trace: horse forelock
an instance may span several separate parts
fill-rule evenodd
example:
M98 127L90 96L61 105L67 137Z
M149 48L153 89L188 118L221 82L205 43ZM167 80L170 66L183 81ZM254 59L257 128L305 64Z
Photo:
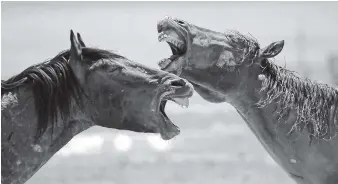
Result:
M251 34L247 35L242 34L239 32L235 30L229 30L225 33L225 37L226 37L228 42L227 42L238 55L239 53L237 60L239 61L237 65L236 64L235 69L241 66L246 62L243 61L248 61L245 63L251 65L252 63L256 58L257 57L260 50L260 46L256 38L254 38ZM247 62L252 62L250 63Z
M248 35L241 34L241 33L235 30L229 30L227 31L226 31L225 35L227 39L229 44L234 48L240 50L245 53L247 53L251 50L255 50L260 49L260 46L256 38L255 38L251 35L250 34Z

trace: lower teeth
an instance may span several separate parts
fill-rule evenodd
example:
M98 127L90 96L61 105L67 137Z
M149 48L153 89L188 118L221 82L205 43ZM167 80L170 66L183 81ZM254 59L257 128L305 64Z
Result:
M176 102L177 104L184 108L187 108L189 105L189 99L187 98L172 98L172 101Z
M161 60L158 64L161 68L165 68L167 66L171 63L171 59L165 59Z

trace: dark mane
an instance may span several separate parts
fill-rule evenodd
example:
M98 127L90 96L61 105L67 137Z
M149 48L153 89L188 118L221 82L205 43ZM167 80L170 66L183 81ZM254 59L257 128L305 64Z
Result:
M35 101L35 106L38 118L38 137L42 135L46 130L49 122L51 122L53 127L55 122L59 116L63 119L68 117L71 109L70 105L73 101L82 110L82 89L68 63L69 55L70 55L69 50L63 51L53 58L42 63L29 67L19 74L12 77L5 81L1 80L1 95L21 86L32 85L34 99ZM109 51L91 48L83 48L82 52L84 60L91 61L96 61L102 59L109 59L124 58L121 56Z
M297 114L297 118L289 133L302 131L306 127L310 135L310 140L314 139L312 138L330 140L338 134L338 121L338 89L326 84L322 84L306 79L302 79L294 72L282 67L276 65L271 61L266 59L261 62L262 73L264 80L262 84L261 90L266 96L258 102L259 107L263 107L272 102L276 102L283 108L277 112L279 114L279 118L277 124L282 123L290 114L291 110L296 110ZM228 38L230 45L239 50L243 54L242 61L247 60L253 63L259 52L260 47L256 39L251 36L247 36L242 34L237 31L231 31L225 35Z
M253 62L254 58L259 54L260 46L258 42L253 36L249 35L244 35L239 32L235 30L228 30L225 34L225 36L228 41L227 43L235 50L238 55L237 58L239 58L239 61L237 61L237 65L225 68L228 70L231 71L237 70L236 69L244 63L244 60L251 61ZM246 63L250 65L253 63Z
M293 72L272 63L271 61L265 60L262 64L263 70L262 70L265 80L263 81L261 91L265 91L266 97L258 103L263 106L277 100L281 107L285 107L278 112L280 114L278 123L281 123L289 114L291 109L295 109L297 113L297 118L290 132L301 131L306 127L310 135L311 141L313 138L320 139L330 140L336 136L338 132L338 124L334 121L338 122L338 90L329 85L315 82L308 79L302 79Z
M241 50L250 48L257 47L259 48L260 46L256 38L255 38L251 35L244 35L239 32L235 30L229 30L227 31L226 31L225 35L232 46L236 48L241 49Z

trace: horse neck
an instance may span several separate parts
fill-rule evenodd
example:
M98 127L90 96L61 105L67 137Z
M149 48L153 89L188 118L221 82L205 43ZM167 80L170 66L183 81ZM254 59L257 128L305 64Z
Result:
M47 130L42 134L40 138L36 140L38 125L37 113L35 109L35 104L33 94L32 86L23 86L7 92L2 95L2 126L1 130L2 138L2 159L8 160L3 166L10 170L11 176L7 176L3 176L4 181L7 177L9 181L12 177L16 177L21 181L26 181L58 151L71 140L74 136L90 127L91 126L86 117L74 112L80 112L74 107L69 117L63 120L58 117L52 128L52 122L48 122Z
M259 77L261 73L258 67L253 67L249 74L246 78L242 79L243 82L239 88L233 93L229 99L229 103L233 105L246 123L265 148L268 148L273 141L277 145L287 145L290 139L296 139L296 135L292 134L292 136L288 134L294 123L296 116L295 112L292 109L283 123L278 123L279 115L278 111L282 108L279 104L278 101L274 101L262 107L258 107L258 102L262 99L267 95L264 91L260 91L262 87L262 82Z

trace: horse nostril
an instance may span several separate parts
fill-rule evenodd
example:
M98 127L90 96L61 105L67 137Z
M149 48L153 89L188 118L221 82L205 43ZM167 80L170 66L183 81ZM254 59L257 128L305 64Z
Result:
M173 86L180 87L184 87L186 85L186 81L182 79L177 79L179 80L174 80L170 82L170 85Z
M162 24L158 24L157 27L157 29L158 33L162 32L163 28Z

